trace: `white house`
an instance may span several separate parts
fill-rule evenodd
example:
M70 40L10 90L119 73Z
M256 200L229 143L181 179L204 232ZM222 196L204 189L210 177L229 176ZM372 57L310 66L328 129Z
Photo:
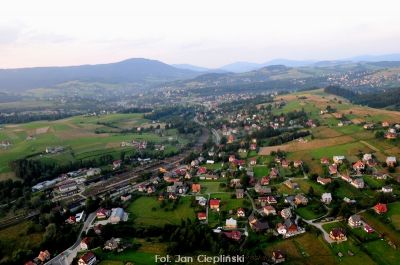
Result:
M124 220L125 213L123 209L121 208L113 208L111 213L110 222L114 224L119 223L119 222Z
M382 192L385 193L392 193L393 192L393 188L392 187L387 185L388 186L383 186L382 188Z
M226 220L226 228L232 229L236 229L237 227L237 221L235 219L231 218L230 218Z
M331 193L323 193L321 197L321 201L326 204L330 204L332 200L332 196Z

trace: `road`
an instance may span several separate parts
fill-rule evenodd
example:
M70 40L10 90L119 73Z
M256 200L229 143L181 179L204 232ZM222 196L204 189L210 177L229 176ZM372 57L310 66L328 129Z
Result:
M217 131L213 128L211 130L213 134L214 141L216 145L219 145L221 141L221 137Z
M89 214L78 236L76 241L72 246L55 257L46 263L46 265L67 265L71 264L73 260L76 256L80 249L80 243L83 231L87 232L88 231L91 224L92 224L96 217L96 213L94 212Z

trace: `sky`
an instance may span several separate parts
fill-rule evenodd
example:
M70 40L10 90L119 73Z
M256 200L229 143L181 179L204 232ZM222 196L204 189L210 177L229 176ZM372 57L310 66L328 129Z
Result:
M320 60L338 59L367 54L377 55L400 52L400 17L398 13L400 2L395 0L364 1L354 0L247 0L243 1L231 0L132 0L128 1L122 0L105 1L100 0L2 0L0 11L0 68L12 68L42 66L55 66L106 63L132 58L146 58L159 60L171 64L179 64L184 63L213 68L238 61L248 61L260 63L277 58Z

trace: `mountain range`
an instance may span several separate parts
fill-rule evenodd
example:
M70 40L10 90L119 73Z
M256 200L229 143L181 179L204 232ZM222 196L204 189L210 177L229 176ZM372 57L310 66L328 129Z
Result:
M350 79L346 81L345 86L361 87L365 83L365 87L390 86L399 85L398 77L400 66L400 54L390 54L378 56L360 56L341 60L323 61L276 59L261 64L245 62L238 62L215 69L210 69L187 64L169 65L159 61L140 58L134 58L114 63L89 65L54 67L41 67L10 69L0 69L0 92L6 92L16 94L38 88L66 88L60 84L75 82L71 84L94 83L126 85L137 88L160 87L175 87L179 86L192 88L249 84L267 82L282 85L286 82L292 83L290 87L299 86L322 85L329 84L344 74ZM388 68L392 69L388 73L384 72Z

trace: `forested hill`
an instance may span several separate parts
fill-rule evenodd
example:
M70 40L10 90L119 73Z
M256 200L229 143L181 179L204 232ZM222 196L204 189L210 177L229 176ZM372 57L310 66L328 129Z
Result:
M351 90L342 88L338 86L329 86L325 88L325 92L343 97L347 99L356 104L365 105L376 108L387 108L399 110L400 108L400 87L390 89L379 92L361 94L359 93L355 93Z

